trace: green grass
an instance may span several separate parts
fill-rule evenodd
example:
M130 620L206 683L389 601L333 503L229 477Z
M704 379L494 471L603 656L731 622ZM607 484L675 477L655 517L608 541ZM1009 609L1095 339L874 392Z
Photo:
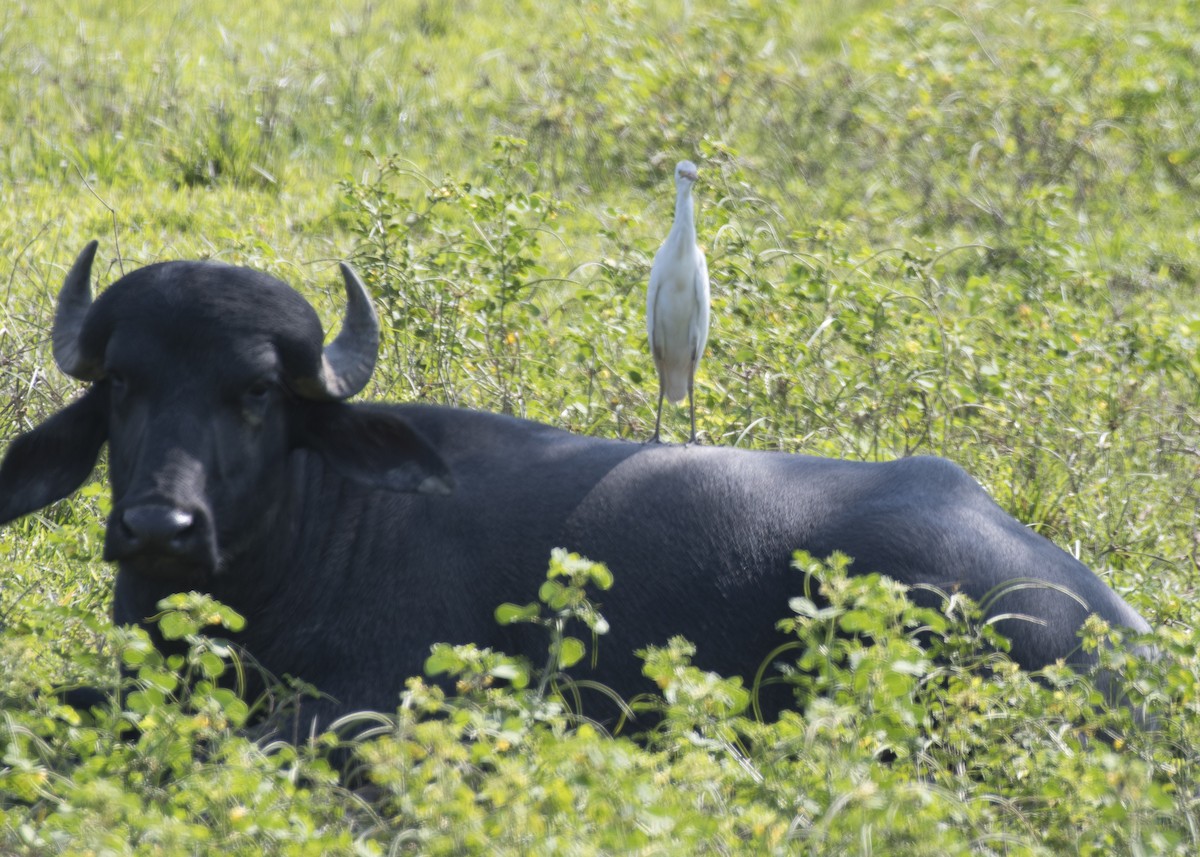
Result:
M82 493L0 532L0 852L73 853L1194 853L1200 821L1195 802L1200 665L1194 646L1200 420L1199 12L1177 2L694 2L674 9L638 0L557 4L453 2L156 5L67 1L0 9L0 421L6 440L55 412L78 388L55 371L47 341L55 291L78 249L99 237L98 282L158 259L212 257L263 268L295 284L332 320L340 299L333 262L352 258L373 290L387 330L372 396L508 410L586 433L644 439L651 430L656 381L643 336L648 262L670 223L670 166L687 156L701 165L697 216L713 282L713 327L696 394L703 441L870 460L930 452L959 461L1013 514L1079 556L1151 620L1166 656L1158 665L1123 664L1159 718L1157 731L1127 732L1127 712L1093 709L1086 683L1051 668L1040 685L1001 666L988 679L968 653L946 675L911 650L911 616L883 583L845 594L853 629L873 615L870 654L834 659L787 719L766 727L734 714L737 689L689 669L682 643L654 656L672 707L656 735L638 744L579 725L543 697L476 684L478 660L463 654L464 696L448 699L416 683L382 739L363 745L359 767L373 788L355 793L329 769L323 747L260 747L236 731L241 709L226 697L163 689L177 664L148 664L144 642L107 626L111 572L101 561L104 469ZM92 722L33 693L70 681L112 683L117 652L148 669L140 709ZM794 629L803 647L837 626L842 614ZM121 737L120 718L141 720L142 739ZM946 637L967 644L982 632L967 623Z

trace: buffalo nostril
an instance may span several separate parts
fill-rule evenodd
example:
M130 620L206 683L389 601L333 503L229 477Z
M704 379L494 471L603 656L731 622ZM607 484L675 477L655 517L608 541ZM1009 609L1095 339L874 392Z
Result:
M105 544L105 558L113 561L150 563L146 568L158 569L152 573L166 574L178 563L194 566L214 568L217 560L210 518L203 507L180 508L170 503L148 502L121 508L111 517Z
M134 507L124 510L120 517L120 525L125 536L142 544L166 545L178 542L195 527L195 518L192 513L179 509L166 506L147 505Z

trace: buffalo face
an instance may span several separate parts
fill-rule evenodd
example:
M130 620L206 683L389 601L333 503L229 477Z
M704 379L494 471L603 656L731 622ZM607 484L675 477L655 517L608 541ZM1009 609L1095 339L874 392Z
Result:
M131 332L111 337L105 360L105 380L109 390L109 464L114 504L107 528L104 558L151 577L220 573L222 555L240 555L258 530L268 529L284 495L283 477L289 448L288 417L290 405L274 349L267 343L254 344L243 336L226 342L198 341L185 334L170 341ZM189 372L162 373L161 366L189 366ZM197 327L212 334L210 324ZM186 325L166 324L168 329Z
M348 266L341 266L349 304L340 335L326 347L317 314L301 296L281 281L253 270L216 263L175 262L152 265L127 274L92 302L89 275L97 244L90 243L75 262L60 293L53 334L54 355L62 371L93 385L81 399L13 443L0 469L0 524L67 495L86 478L107 439L113 502L103 556L136 575L186 583L221 575L231 559L253 558L278 547L268 540L288 511L289 456L298 446L314 449L345 476L390 490L448 491L449 478L441 459L404 421L390 413L343 403L369 381L378 347L378 323L363 284Z

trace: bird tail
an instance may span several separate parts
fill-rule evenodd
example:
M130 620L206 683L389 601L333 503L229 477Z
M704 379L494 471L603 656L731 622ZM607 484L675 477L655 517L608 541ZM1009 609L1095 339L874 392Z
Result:
M666 399L673 403L679 403L687 397L688 375L686 370L673 372L668 370L662 373L661 381L663 393Z

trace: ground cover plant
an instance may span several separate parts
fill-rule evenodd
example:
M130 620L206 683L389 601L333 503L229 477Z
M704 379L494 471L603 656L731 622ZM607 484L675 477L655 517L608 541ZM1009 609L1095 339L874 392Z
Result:
M696 641L666 640L643 656L659 695L626 702L652 726L612 734L573 712L569 665L604 652L603 595L622 575L568 555L551 556L541 604L497 606L497 621L537 622L547 634L543 664L469 646L439 646L390 711L364 718L369 736L347 748L328 735L291 747L243 730L254 705L219 684L239 667L232 651L207 637L244 619L195 594L163 604L163 633L192 642L189 656L164 660L142 635L106 621L112 573L99 559L106 502L103 467L80 493L0 532L0 853L135 854L1195 853L1200 835L1197 782L1200 663L1195 641L1200 459L1198 13L1188 2L694 2L677 9L638 0L568 4L449 2L257 4L254 13L222 0L171 6L67 3L7 4L0 13L0 288L0 437L6 442L68 401L77 387L53 370L48 340L55 290L84 242L100 237L99 283L157 259L211 257L263 268L293 283L333 319L339 259L352 259L374 293L386 334L370 396L506 410L585 433L643 439L652 431L656 384L642 326L648 263L671 218L671 167L685 156L699 164L698 225L713 280L713 327L696 386L701 441L870 460L933 452L962 463L1006 509L1092 566L1152 623L1162 658L1149 664L1126 654L1113 629L1089 624L1080 645L1096 646L1153 718L1139 730L1128 708L1106 706L1087 678L1053 666L1035 678L1012 669L971 605L949 592L939 608L917 608L888 580L845 576L845 558L797 557L796 599L784 610L797 706L773 724L754 720L755 683L781 680L776 668L738 682L690 666ZM126 704L82 713L57 702L49 689L78 683L114 688L120 662L136 674Z

